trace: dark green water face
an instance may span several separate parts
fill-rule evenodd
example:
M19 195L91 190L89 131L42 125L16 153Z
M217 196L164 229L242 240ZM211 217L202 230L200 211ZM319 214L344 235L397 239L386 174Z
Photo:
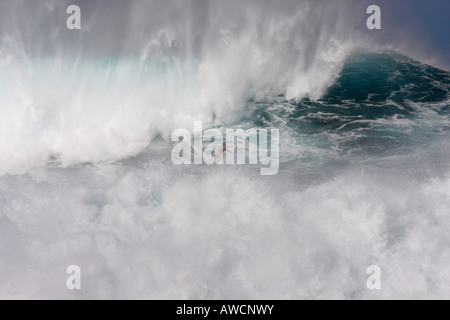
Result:
M374 55L362 54L358 54L349 59L344 67L338 80L330 89L324 100L330 103L341 103L346 100L353 101L357 103L384 103L390 100L397 103L403 103L408 100L418 102L440 102L446 99L447 97L450 80L448 73L430 66L421 64L402 56L396 55L380 54ZM375 117L379 112L374 113ZM408 110L408 105L404 105Z
M334 85L330 87L322 99L314 101L307 98L300 101L288 101L281 96L268 101L250 103L247 117L242 120L249 125L266 127L271 126L279 128L283 131L281 142L281 160L285 160L285 169L296 172L329 170L333 170L349 164L372 162L382 166L386 165L386 156L390 159L424 153L435 145L450 140L450 104L449 100L450 78L449 73L396 54L356 54L346 62ZM436 157L435 150L430 153L430 158Z

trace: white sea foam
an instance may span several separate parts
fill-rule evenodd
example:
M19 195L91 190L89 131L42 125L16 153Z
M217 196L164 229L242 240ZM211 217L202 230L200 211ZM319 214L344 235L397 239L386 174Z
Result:
M345 173L332 180L304 189L283 180L270 183L253 173L234 168L219 168L212 172L198 167L187 176L182 170L150 160L145 167L125 166L87 167L69 170L51 169L20 176L5 176L0 179L0 254L0 298L229 298L343 298L450 298L448 266L450 262L449 235L450 181L448 177L427 181L415 181L399 173L387 176L381 171L370 174L361 172ZM65 287L65 268L73 263L82 268L82 291L72 292ZM369 291L366 287L366 268L374 263L382 268L382 291Z

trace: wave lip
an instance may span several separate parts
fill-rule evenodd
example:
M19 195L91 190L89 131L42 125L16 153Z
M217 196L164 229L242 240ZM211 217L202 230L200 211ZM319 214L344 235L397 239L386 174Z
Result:
M358 164L375 160L382 162L387 157L410 156L414 158L416 154L431 149L431 153L437 155L433 147L448 139L450 128L449 116L450 106L449 92L450 88L450 74L444 71L393 52L375 53L357 52L347 59L335 81L319 99L304 98L297 100L289 100L283 95L260 101L252 100L244 117L238 125L248 126L277 127L284 128L281 158L290 169L302 172L310 170L327 172L333 168Z

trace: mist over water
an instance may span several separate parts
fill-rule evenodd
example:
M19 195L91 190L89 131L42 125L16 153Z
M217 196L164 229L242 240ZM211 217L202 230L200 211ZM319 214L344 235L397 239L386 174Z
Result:
M309 96L316 100L333 81L347 56L354 48L354 40L349 33L350 27L341 16L347 6L314 4L309 2L285 1L282 6L272 1L255 2L189 1L174 1L169 5L162 1L132 1L127 5L113 1L97 1L83 10L83 28L79 33L65 29L65 1L31 3L24 1L28 5L5 6L1 53L4 99L15 110L1 109L10 115L0 117L8 123L1 126L5 136L30 143L16 143L13 148L17 158L4 155L15 162L26 161L23 166L42 162L48 154L60 155L65 165L81 162L120 158L136 154L144 148L150 136L161 132L165 138L176 128L192 126L194 119L202 120L211 126L215 119L227 123L239 120L249 98L261 100L269 96L286 95L287 100ZM23 25L9 19L17 15L22 18ZM8 137L0 148L12 148ZM31 139L22 134L32 135Z
M403 55L405 49L366 36L364 3L342 1L97 1L0 1L0 298L301 299L450 298L450 237L449 73ZM203 120L203 128L275 128L280 130L280 172L274 177L260 177L258 168L250 166L174 166L171 160L170 134L179 127L192 131L194 121ZM66 267L79 264L83 274L81 291L66 290ZM82 11L82 31L66 30L67 5L79 4ZM382 291L366 290L366 268L378 264L382 270Z

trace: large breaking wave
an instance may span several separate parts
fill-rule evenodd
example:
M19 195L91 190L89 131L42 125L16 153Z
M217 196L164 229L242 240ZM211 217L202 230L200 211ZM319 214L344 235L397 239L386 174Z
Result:
M290 1L188 2L134 1L125 7L118 2L91 2L83 34L77 37L51 25L63 21L55 12L64 8L64 1L47 1L45 7L33 1L34 19L23 19L23 28L5 28L12 25L7 15L2 19L0 61L0 298L248 298L252 299L305 298L449 298L450 159L449 73L365 41L345 16L349 5ZM194 120L204 120L205 127L232 128L280 128L280 173L275 177L262 177L250 166L174 166L170 159L170 132L181 127L192 130ZM74 263L83 269L83 289L76 293L67 290L65 268ZM367 267L376 263L383 269L382 291L366 290ZM21 0L2 9L22 17L30 16ZM122 29L105 30L109 19L121 22ZM51 36L42 38L42 28ZM148 21L146 12L154 12Z

